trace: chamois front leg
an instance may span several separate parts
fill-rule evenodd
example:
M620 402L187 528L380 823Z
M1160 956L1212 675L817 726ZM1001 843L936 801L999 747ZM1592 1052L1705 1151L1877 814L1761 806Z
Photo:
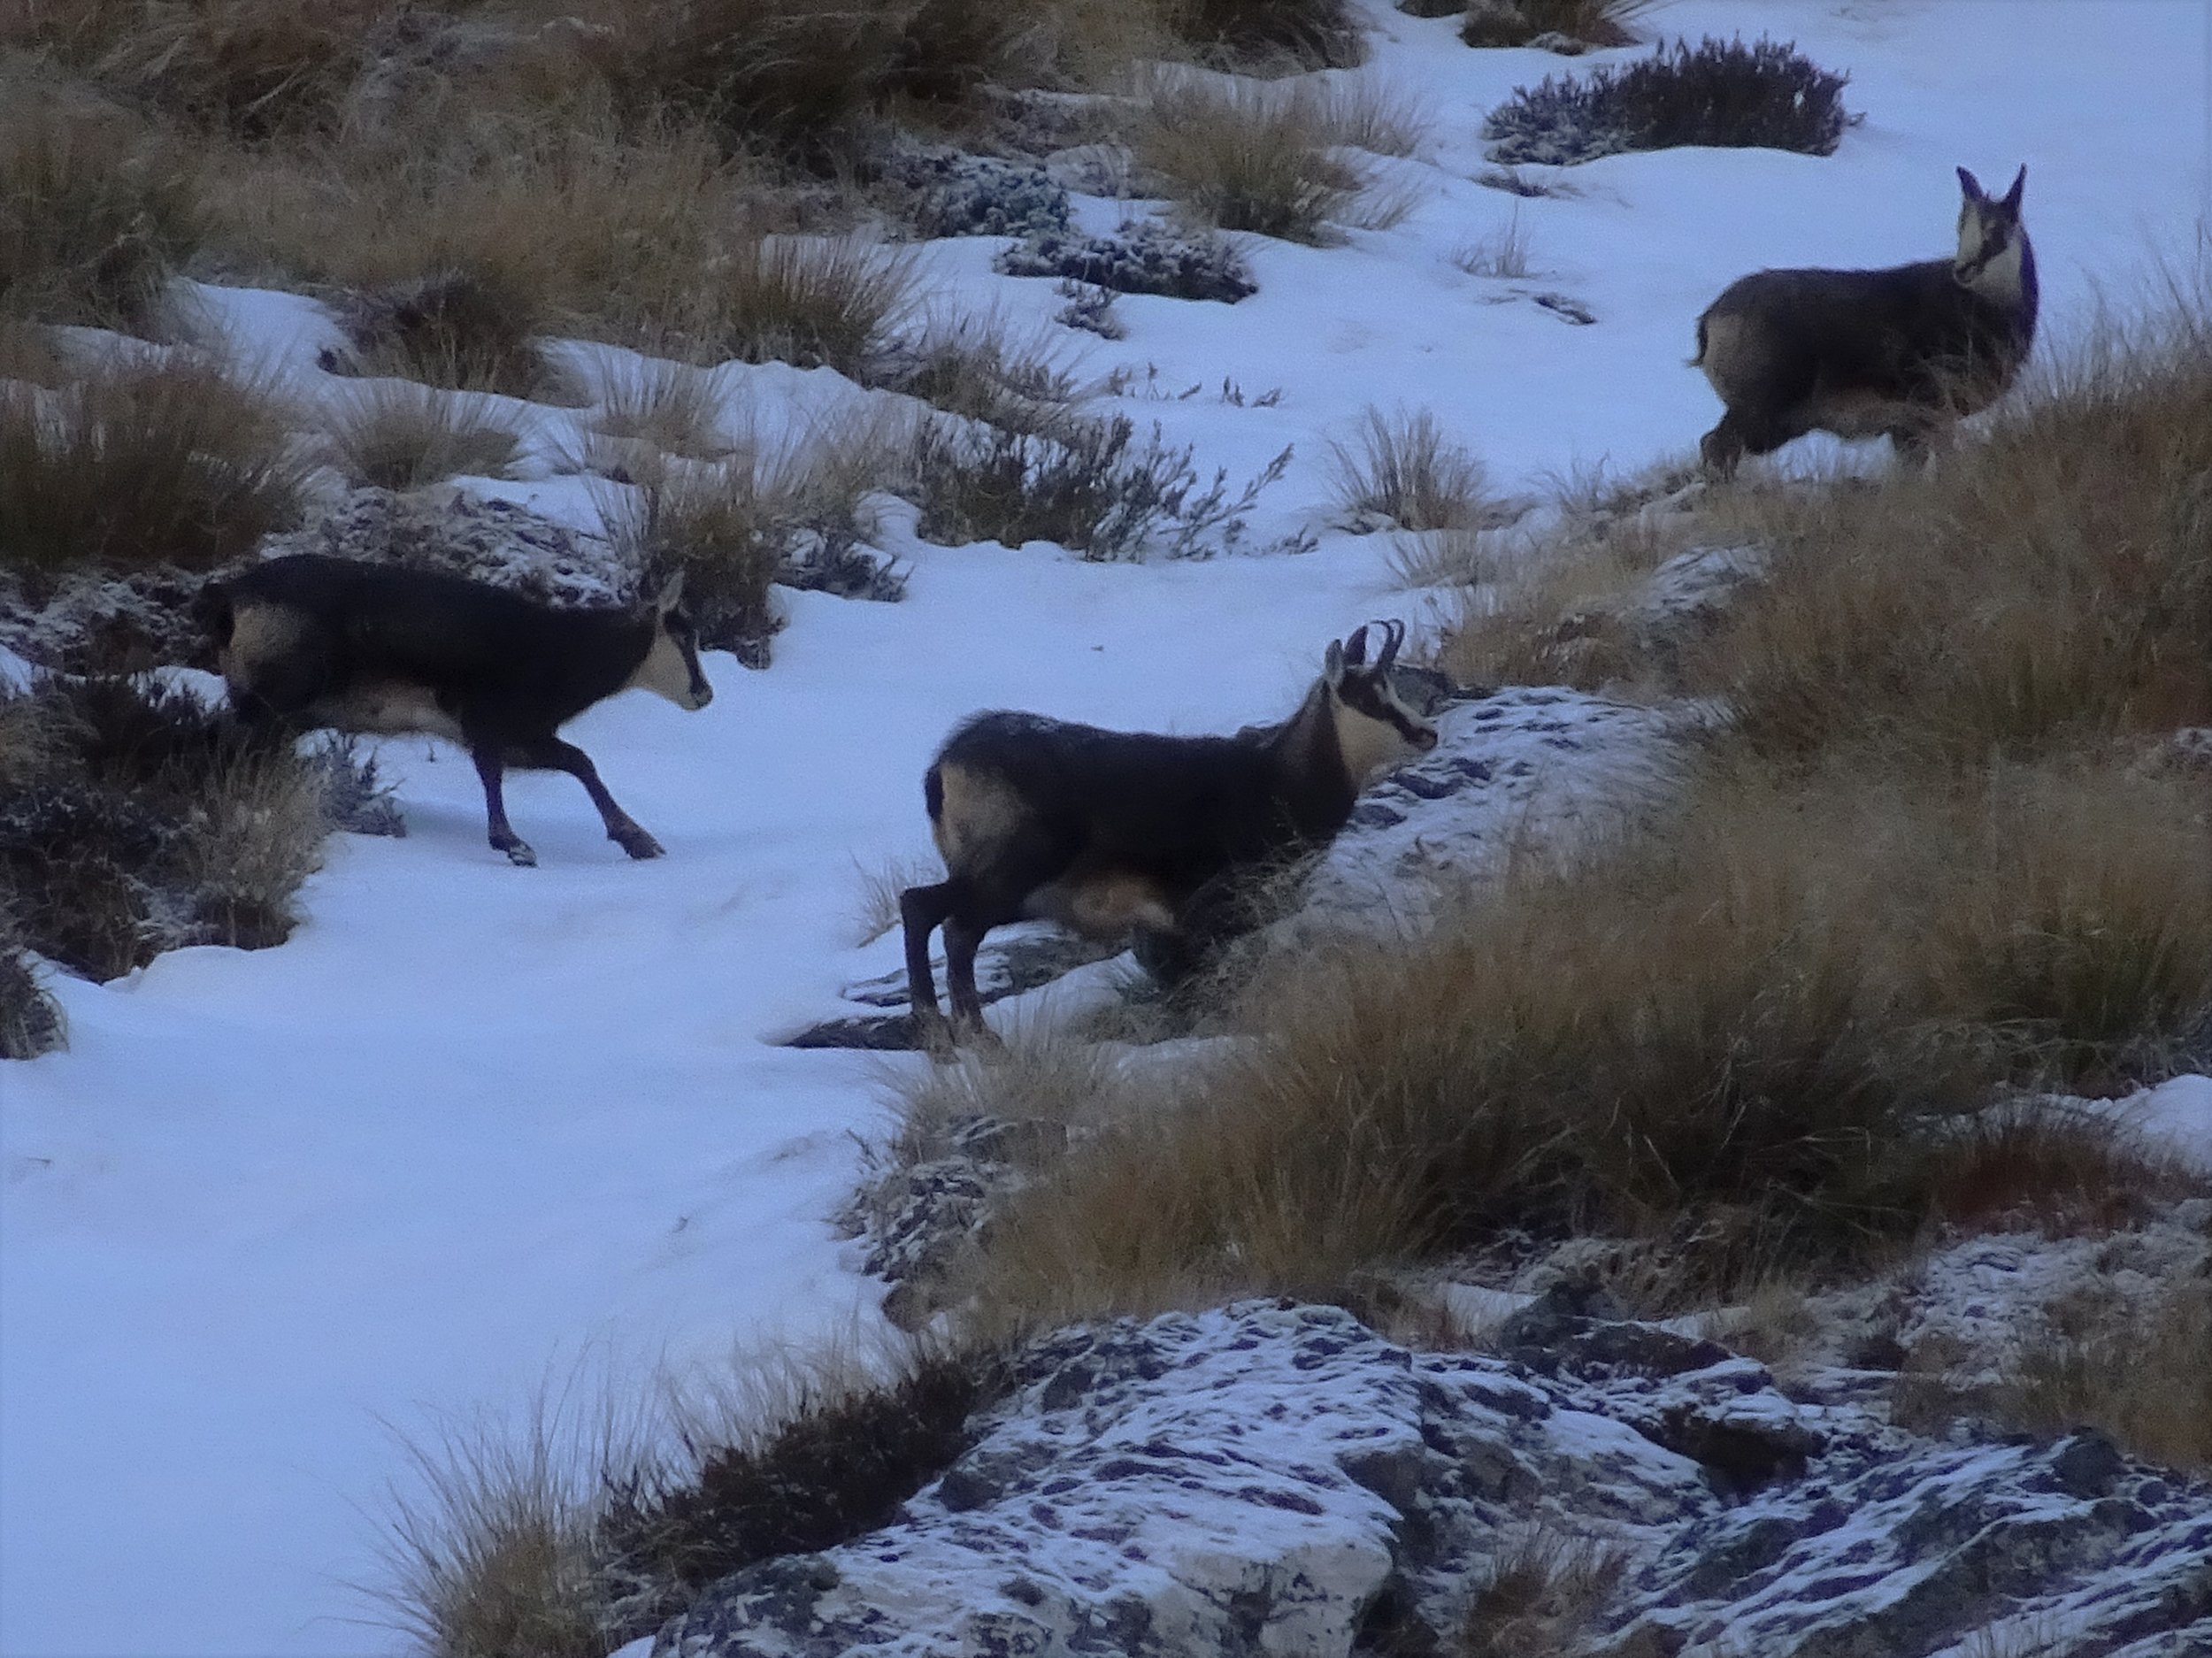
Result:
M581 782L602 817L607 836L635 860L664 856L665 851L657 840L627 815L606 789L589 757L580 748L555 736L547 736L527 745L521 750L522 763L536 768L565 771Z
M496 744L472 743L470 752L486 794L488 842L493 848L503 852L514 865L533 868L538 862L534 851L511 829L503 803L503 757Z

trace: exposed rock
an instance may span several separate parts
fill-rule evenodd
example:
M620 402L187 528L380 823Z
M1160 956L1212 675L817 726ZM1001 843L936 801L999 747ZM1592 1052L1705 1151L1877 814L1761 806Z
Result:
M0 576L0 645L40 666L67 673L134 673L158 666L211 666L211 648L193 608L206 577L168 566L121 573L90 569L65 572L37 603L15 584Z
M265 557L306 552L441 570L512 590L541 603L564 607L595 607L626 603L637 596L641 571L610 542L576 531L516 503L480 497L457 488L440 488L402 493L377 487L353 489L305 529L264 541Z
M831 1654L1302 1654L1455 1650L1473 1593L1530 1529L1612 1551L1611 1593L1583 1635L1590 1651L1670 1654L1690 1647L1837 1658L1954 1658L1969 1634L2012 1621L2066 1632L2060 1652L2143 1657L2212 1651L2212 1486L2135 1463L2092 1435L2046 1446L1916 1438L1855 1408L1793 1405L1759 1366L1732 1355L1671 1376L1572 1374L1594 1349L1695 1356L1624 1322L1555 1309L1561 1347L1543 1347L1532 1319L1517 1350L1541 1361L1408 1352L1333 1309L1249 1301L1215 1311L1064 1330L1018 1358L1014 1392L972 1422L967 1451L881 1531L822 1554L767 1561L712 1585L657 1635L654 1658L831 1658ZM1752 1478L1740 1466L1746 1446L1765 1455Z
M976 955L976 980L979 999L987 1005L1056 981L1075 968L1113 956L1118 950L1082 939L1046 923L1026 923L994 931ZM859 1006L851 1011L818 1022L783 1040L791 1047L900 1049L914 1047L908 1013L907 978L902 967L847 985L842 1000ZM943 988L941 957L937 963L941 995Z
M1059 278L1126 293L1234 303L1258 290L1234 245L1218 236L1180 236L1148 221L1114 238L1055 233L1032 238L1002 252L994 265L1002 274Z

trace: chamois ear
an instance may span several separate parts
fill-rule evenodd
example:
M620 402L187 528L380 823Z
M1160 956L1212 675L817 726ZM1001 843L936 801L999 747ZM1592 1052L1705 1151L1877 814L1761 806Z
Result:
M1964 196L1970 202L1980 202L1987 199L1975 175L1964 166L1958 166L1956 171Z
M1343 642L1332 641L1325 653L1324 679L1330 690L1333 691L1340 687L1343 680L1346 666L1346 650Z
M2003 205L2016 217L2023 199L2026 169L2023 163L2014 181L2003 199Z
M664 616L676 609L681 603L684 584L684 572L680 568L664 581L655 599L655 608L660 615Z

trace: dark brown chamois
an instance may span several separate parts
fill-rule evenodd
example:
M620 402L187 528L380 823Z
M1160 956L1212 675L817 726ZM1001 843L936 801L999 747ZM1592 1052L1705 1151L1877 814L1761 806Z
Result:
M210 587L203 609L234 707L248 723L380 733L424 733L449 739L469 751L486 792L489 844L518 865L534 865L536 855L508 823L502 787L505 767L565 771L580 779L601 814L608 836L634 858L661 856L663 847L615 802L585 752L557 736L558 727L596 702L634 686L654 691L689 710L705 707L713 695L698 660L695 629L680 605L680 577L670 579L652 604L628 610L555 609L506 590L451 574L314 555L275 558Z
M1379 772L1437 743L1435 727L1401 698L1391 674L1404 625L1386 622L1375 662L1366 664L1367 627L1327 648L1324 671L1295 713L1279 724L1248 727L1232 735L1189 737L1110 731L1025 713L995 711L975 715L953 732L925 776L925 800L948 879L904 891L900 902L916 1039L940 1050L956 1040L939 1007L928 948L931 932L943 925L954 1024L959 1034L987 1036L973 971L978 947L989 929L1022 918L1048 918L1086 936L1115 944L1136 934L1170 979L1189 970L1199 949L1233 925L1233 887L1237 877L1328 844L1348 819L1359 791Z
M2007 390L2030 354L2037 320L2039 292L2033 253L2020 218L2025 166L2002 199L1989 198L1969 171L1958 168L1962 196L1955 257L1873 270L1789 269L1760 271L1732 283L1698 319L1695 358L1727 411L1700 446L1705 465L1718 477L1731 475L1742 454L1763 455L1814 429L1852 439L1886 434L1901 456L1922 457L1961 419L1987 407Z

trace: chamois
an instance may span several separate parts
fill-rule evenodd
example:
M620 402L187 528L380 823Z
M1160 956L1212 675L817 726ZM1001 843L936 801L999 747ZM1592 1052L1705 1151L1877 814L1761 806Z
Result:
M977 948L989 929L1022 918L1048 918L1098 940L1118 943L1132 933L1152 948L1164 978L1186 972L1209 938L1229 925L1235 879L1276 860L1326 846L1348 819L1359 791L1380 771L1438 741L1433 725L1401 699L1391 673L1405 626L1382 623L1383 642L1372 664L1366 663L1367 626L1327 647L1323 674L1288 719L1224 735L1190 737L1112 731L1003 710L974 715L952 733L925 775L925 800L948 879L904 891L900 900L916 1040L940 1050L956 1040L939 1007L928 950L931 931L943 925L954 1027L986 1038L974 972Z
M203 607L234 708L250 725L442 736L468 749L486 793L489 844L518 866L534 865L537 856L508 823L502 785L506 766L565 771L580 779L601 814L608 836L634 859L660 856L664 848L615 802L584 751L557 736L557 727L594 704L633 686L652 690L688 710L704 707L713 696L698 659L695 630L680 603L681 575L669 579L651 605L631 610L557 609L461 576L311 554L272 559L208 587Z
M1727 411L1700 446L1704 464L1716 476L1730 476L1744 452L1763 455L1810 431L1824 430L1848 439L1887 434L1901 457L1920 457L1960 419L1988 407L2008 388L2030 353L2037 319L2039 292L2033 253L2020 218L2025 165L2002 199L1990 198L1966 168L1956 169L1962 190L1955 257L1871 270L1770 269L1747 275L1729 286L1698 319L1695 358Z

